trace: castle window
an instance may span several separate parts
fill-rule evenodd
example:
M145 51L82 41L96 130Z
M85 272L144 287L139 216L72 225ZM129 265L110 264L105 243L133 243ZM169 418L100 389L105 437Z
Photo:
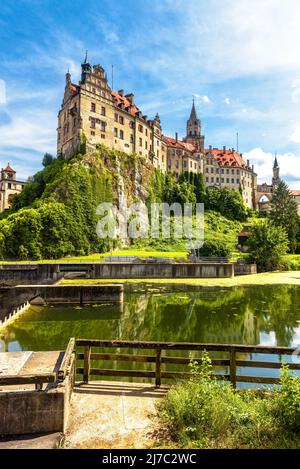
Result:
M145 149L148 149L148 142L146 140L145 145Z
M209 168L208 170L207 166L205 172L208 173L209 172Z
M214 177L211 177L211 182L214 183Z
M91 136L95 136L95 131L91 131Z
M211 173L214 173L214 168L211 168Z
M233 175L234 173L234 169L233 168L231 172L232 172Z
M124 131L122 130L120 130L120 137L119 138L123 140L124 138Z
M162 155L162 161L164 164L164 155Z
M139 138L139 146L142 146L142 138Z
M177 159L176 161L176 167L178 170L179 167L179 163Z
M105 134L101 134L101 138L104 139L105 139Z
M240 173L240 170L238 168L237 170L237 175L241 174Z
M95 118L90 117L90 127L94 129L95 129Z
M229 169L226 169L226 174L229 174Z
M222 168L221 171L222 174L224 174L224 168Z
M106 123L102 121L100 121L100 130L103 132L105 132L106 128Z
M130 134L130 143L134 143L134 138L133 134Z
M118 122L118 115L116 112L114 115L114 121L117 122Z
M221 178L221 183L224 183L224 178Z
M104 116L106 115L106 111L105 107L102 106L101 109L101 115Z
M95 103L91 103L91 110L92 112L96 112L96 104Z
M123 116L119 116L119 123L123 125L124 123L124 117Z
M236 183L239 184L240 180L239 182L239 179L236 179Z
M226 183L230 183L230 179L228 177L226 180Z
M118 137L118 129L116 128L114 128L114 137Z
M184 160L183 164L184 168L186 168L187 164L186 160Z
M134 127L134 122L132 121L129 122L129 126L132 130Z
M143 132L143 127L140 123L138 127L139 132L143 133L141 132Z
M194 163L194 169L197 169L197 165L198 164Z
M219 183L219 177L217 177L216 180L217 183Z
M159 140L157 140L157 146L159 146Z
M235 181L233 177L231 181L232 183L233 185Z
M11 189L12 188L12 184L10 183L8 183L8 189Z
M216 168L216 173L219 174L219 168Z
M92 93L96 94L96 88L93 87L92 89Z
M206 178L206 182L209 182L209 178L207 176Z
M148 134L148 129L146 127L145 131L146 137Z

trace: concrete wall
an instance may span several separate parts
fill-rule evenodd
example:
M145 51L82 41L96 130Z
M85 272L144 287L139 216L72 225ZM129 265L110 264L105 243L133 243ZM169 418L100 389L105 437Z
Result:
M47 303L73 303L84 304L104 302L119 302L123 301L123 285L50 285L36 285L34 286L17 286L13 288L15 295L20 299L22 299L21 303L32 300L36 297L42 298Z
M257 272L257 268L256 264L241 264L235 263L234 266L234 273L236 276L241 275L245 275L256 274Z
M75 355L73 355L67 375L63 382L54 387L39 391L33 390L9 391L0 391L0 435L16 435L34 433L59 432L65 432L69 413L69 404L74 384Z
M91 278L109 278L113 279L124 278L215 278L230 277L234 276L234 269L233 264L201 264L197 263L165 264L154 264L130 263L124 264L120 263L106 264L93 264L89 273Z
M5 285L28 284L44 284L53 283L63 276L63 273L59 273L59 265L55 264L39 264L35 265L25 264L4 264L0 266L0 284Z

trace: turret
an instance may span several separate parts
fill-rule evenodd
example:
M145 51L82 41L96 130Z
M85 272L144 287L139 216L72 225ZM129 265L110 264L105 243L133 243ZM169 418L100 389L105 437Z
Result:
M273 174L272 183L273 187L277 185L280 179L280 169L277 158L277 156L275 153L275 157L273 167Z
M87 74L89 74L92 70L91 66L88 61L88 51L86 51L86 53L84 61L81 65L82 72L81 77L81 83L85 83L86 78Z

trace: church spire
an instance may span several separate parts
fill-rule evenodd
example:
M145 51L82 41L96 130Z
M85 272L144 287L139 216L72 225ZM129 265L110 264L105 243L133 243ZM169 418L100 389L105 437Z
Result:
M192 120L194 121L198 120L197 112L196 111L195 106L194 97L193 95L193 100L192 107L189 120L192 121Z
M279 168L279 165L277 159L277 155L275 152L275 157L274 162L273 169Z

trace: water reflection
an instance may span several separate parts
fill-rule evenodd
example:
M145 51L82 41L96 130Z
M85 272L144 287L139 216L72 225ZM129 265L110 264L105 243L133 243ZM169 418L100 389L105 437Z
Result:
M144 285L139 287L128 287L125 293L123 309L116 305L100 305L87 307L57 306L53 307L33 306L13 323L7 327L2 335L6 344L6 350L55 350L64 349L69 337L108 339L173 341L276 345L283 346L300 346L300 287L290 285L270 286L256 286L229 288L194 288L183 286L170 286ZM105 366L129 369L129 363L105 363ZM142 367L150 370L152 365L136 363L130 369ZM184 356L186 352L172 352L178 356ZM269 375L266 369L261 375ZM259 360L263 357L251 357Z

